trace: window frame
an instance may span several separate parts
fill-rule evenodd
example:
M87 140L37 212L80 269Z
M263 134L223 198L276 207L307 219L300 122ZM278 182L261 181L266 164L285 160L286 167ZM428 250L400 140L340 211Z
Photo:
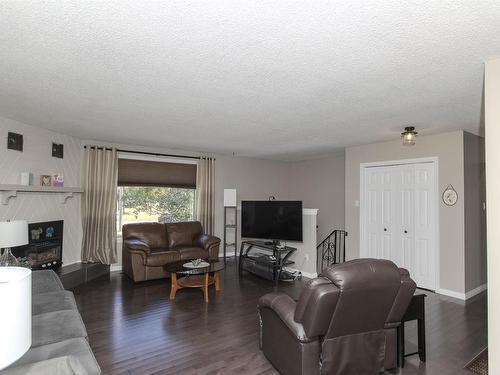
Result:
M179 157L180 158L176 158L158 155L144 155L123 151L118 152L118 159L124 159L139 160L157 162L161 162L172 163L198 165L198 161L196 160ZM197 186L193 189L194 191L193 217L194 221L196 219L197 205ZM117 215L116 219L118 225L118 203L120 198L118 192L120 186L116 185L117 193ZM117 229L117 239L122 239L122 234ZM163 186L144 186L152 188L158 187L165 187ZM178 188L181 189L187 189L185 188Z

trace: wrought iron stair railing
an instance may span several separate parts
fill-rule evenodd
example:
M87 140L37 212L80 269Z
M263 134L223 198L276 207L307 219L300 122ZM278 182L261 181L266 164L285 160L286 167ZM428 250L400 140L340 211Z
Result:
M318 274L330 266L336 264L345 262L345 238L349 234L344 230L340 230L336 229L331 232L317 247L317 272Z

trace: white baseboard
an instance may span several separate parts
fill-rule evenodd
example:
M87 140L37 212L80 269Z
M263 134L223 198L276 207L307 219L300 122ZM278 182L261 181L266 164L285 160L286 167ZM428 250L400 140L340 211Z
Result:
M436 293L455 298L465 301L479 294L487 289L487 284L484 284L480 286L465 293L462 293L449 290L445 289L438 289L437 288Z
M487 290L487 284L485 283L476 288L473 289L465 293L465 296L466 300L475 296L481 293L486 290Z
M110 268L110 272L121 271L122 271L122 265L118 264L111 264Z
M465 299L465 293L462 293L449 290L445 289L436 289L435 293L450 297L462 300L464 301Z
M292 272L297 272L297 271L301 273L302 275L303 276L312 279L317 277L317 273L311 273L300 270L290 267L284 267L288 270Z

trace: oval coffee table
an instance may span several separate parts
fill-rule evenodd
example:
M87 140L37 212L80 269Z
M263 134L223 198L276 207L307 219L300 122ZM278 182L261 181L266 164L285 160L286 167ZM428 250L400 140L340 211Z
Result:
M176 262L165 265L165 270L171 273L171 286L170 299L174 300L177 292L179 289L188 288L198 288L202 289L204 296L204 300L207 304L209 302L208 295L208 289L209 285L215 284L215 290L220 292L220 272L224 267L224 263L217 260L206 261L211 265L201 268L187 268L182 265L190 261L188 260Z

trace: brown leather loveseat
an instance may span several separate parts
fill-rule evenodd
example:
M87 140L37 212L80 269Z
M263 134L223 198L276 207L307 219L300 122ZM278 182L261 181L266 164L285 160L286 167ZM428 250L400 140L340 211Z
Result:
M169 277L169 273L165 271L164 266L168 263L184 260L190 260L199 258L206 259L217 259L219 254L220 238L203 233L201 223L194 220L194 222L166 223L157 223L153 222L125 224L122 230L123 241L122 254L122 264L124 273L136 282Z
M367 259L359 259L330 267L320 274L318 278L310 280L303 289L297 303L284 293L271 293L264 296L259 300L260 333L260 345L265 355L282 375L313 375L318 374L341 375L374 375L397 366L397 329L417 286L406 270L397 268L395 264L387 260Z

